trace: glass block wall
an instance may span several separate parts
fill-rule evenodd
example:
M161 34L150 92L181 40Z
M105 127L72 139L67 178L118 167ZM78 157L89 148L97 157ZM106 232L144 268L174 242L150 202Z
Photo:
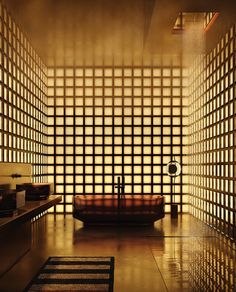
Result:
M236 205L236 200L235 196L236 190L235 178L236 172L235 163L236 159L235 120L235 67L235 25L227 33L223 35L214 49L205 56L199 56L190 70L190 81L189 132L190 144L189 149L190 199L190 209L191 213L231 238L236 238L236 219L235 215Z
M174 192L170 179L166 174L166 165L172 158L178 160L183 166L183 174L176 179L175 192L175 200L180 206L179 211L188 211L187 178L185 171L187 147L186 127L187 121L187 98L183 97L185 90L186 77L180 64L175 66L145 67L90 67L48 68L48 166L49 180L55 183L55 192L63 195L63 204L56 206L56 212L71 212L73 194L114 194L118 176L125 179L125 194L166 194L166 212L170 211L170 203L174 198L170 195Z
M26 37L22 32L9 14L4 6L0 2L0 162L8 162L31 163L33 167L34 181L42 181L47 180L46 176L47 172L47 118L46 73L46 68L35 51L30 44Z

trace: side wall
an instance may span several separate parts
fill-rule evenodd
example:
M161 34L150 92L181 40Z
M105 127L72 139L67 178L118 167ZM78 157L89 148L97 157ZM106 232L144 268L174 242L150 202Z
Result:
M235 215L236 209L236 186L235 181L236 171L235 167L236 157L235 115L236 111L235 104L236 97L235 90L236 73L235 52L235 24L220 38L217 45L206 55L199 56L194 63L190 71L189 138L190 138L189 155L190 208L190 212L194 215L231 238L236 238L236 219Z
M48 179L44 176L47 174L46 164L47 160L47 114L46 77L46 68L37 54L30 44L26 37L20 30L4 6L0 2L0 162L31 163L33 166L34 181L43 181Z

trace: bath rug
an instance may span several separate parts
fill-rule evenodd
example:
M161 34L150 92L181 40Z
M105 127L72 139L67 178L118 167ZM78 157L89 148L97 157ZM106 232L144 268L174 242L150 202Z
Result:
M65 292L69 291L86 292L113 292L114 272L114 257L69 257L49 257L42 267L26 288L25 291L30 292L42 291L46 292Z

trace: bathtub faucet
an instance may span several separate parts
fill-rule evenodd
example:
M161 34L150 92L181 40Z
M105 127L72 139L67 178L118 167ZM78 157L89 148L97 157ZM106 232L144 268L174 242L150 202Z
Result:
M121 195L119 194L124 193L125 186L124 181L124 176L123 179L123 183L121 183L121 179L119 175L118 180L118 181L116 185L115 184L115 189L116 187L118 191L118 195Z
M118 192L118 210L120 210L121 206L121 200L124 196L124 192L125 186L124 182L125 180L123 176L122 182L123 181L121 184L121 180L119 176L118 179L116 186L115 184L115 188L117 188Z

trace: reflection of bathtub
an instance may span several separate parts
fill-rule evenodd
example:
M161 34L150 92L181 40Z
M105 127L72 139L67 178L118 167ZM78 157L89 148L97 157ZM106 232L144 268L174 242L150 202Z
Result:
M150 195L147 194L143 195L123 195L121 199L118 200L118 195L75 195L74 199L74 203L73 216L87 224L94 224L125 223L148 224L153 224L157 220L165 216L164 211L165 200L164 196L158 195Z

